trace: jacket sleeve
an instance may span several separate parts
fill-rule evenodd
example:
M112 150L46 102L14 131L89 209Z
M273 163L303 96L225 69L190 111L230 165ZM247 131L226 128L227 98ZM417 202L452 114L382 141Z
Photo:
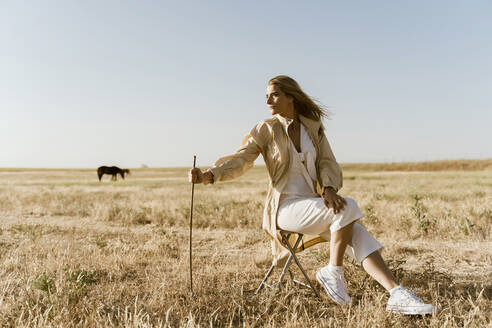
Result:
M333 188L337 191L342 188L343 184L342 170L337 162L327 139L322 128L321 127L319 137L320 139L319 148L320 146L319 173L320 184L322 188L329 187Z
M214 182L231 180L242 175L252 167L256 159L262 151L264 142L267 135L266 126L260 122L244 137L241 147L234 154L220 158L215 162L213 167L209 170L214 174Z

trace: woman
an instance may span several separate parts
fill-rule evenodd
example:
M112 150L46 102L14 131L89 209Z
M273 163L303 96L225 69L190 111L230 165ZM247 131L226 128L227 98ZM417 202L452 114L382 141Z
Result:
M272 117L259 122L244 139L241 147L235 154L218 159L212 168L203 173L198 167L189 171L190 182L207 184L233 179L243 174L252 167L255 159L262 153L270 178L270 183L265 206L263 221L263 228L271 239L274 262L283 259L287 253L278 234L279 229L305 234L304 245L311 245L324 239L330 241L330 263L318 271L316 277L332 300L341 305L351 304L351 299L347 292L343 271L343 256L347 247L367 272L383 286L390 294L387 306L387 311L409 314L426 314L434 312L434 306L425 303L399 284L385 264L378 250L383 248L358 221L363 216L356 202L349 198L343 198L336 193L342 186L342 173L325 136L321 119L327 115L310 97L305 94L295 80L287 76L277 76L270 80L267 87L266 102L271 111ZM322 198L317 192L317 187L321 192Z

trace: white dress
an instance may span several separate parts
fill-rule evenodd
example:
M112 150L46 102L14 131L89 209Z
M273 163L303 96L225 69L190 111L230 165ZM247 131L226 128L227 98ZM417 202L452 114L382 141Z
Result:
M312 142L303 125L301 124L300 132L301 152L298 152L292 142L290 144L292 151L287 183L282 191L277 219L277 225L280 229L295 232L312 235L319 235L326 240L330 239L331 232L339 230L351 223L360 219L363 215L357 203L352 198L344 198L347 203L342 211L336 214L330 209L325 207L323 198L319 197L315 190L316 182L316 170L315 166L316 152ZM348 247L349 254L353 256L360 262L371 253L382 248L381 244L359 223L355 223L353 229L352 247Z

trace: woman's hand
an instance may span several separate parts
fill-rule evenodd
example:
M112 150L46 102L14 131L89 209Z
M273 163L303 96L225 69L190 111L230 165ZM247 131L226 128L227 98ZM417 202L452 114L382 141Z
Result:
M334 213L336 214L343 210L346 204L346 200L342 197L336 194L335 190L330 187L326 187L328 188L325 188L323 193L324 203L327 208L333 208Z
M200 168L194 168L189 170L188 176L189 182L196 184L204 183L203 182L203 173Z
M196 184L205 183L212 183L213 181L213 173L209 171L207 171L203 173L200 168L194 168L189 170L188 176L189 182Z

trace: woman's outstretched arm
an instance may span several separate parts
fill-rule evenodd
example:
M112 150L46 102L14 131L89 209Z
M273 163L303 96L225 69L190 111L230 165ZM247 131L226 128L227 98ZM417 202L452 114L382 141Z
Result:
M253 166L254 162L262 151L262 148L269 134L265 125L260 122L243 139L242 146L234 154L227 156L221 158L215 162L214 166L205 172L202 172L199 168L191 169L189 172L189 181L195 183L213 183L219 181L227 181L238 177L242 175Z

